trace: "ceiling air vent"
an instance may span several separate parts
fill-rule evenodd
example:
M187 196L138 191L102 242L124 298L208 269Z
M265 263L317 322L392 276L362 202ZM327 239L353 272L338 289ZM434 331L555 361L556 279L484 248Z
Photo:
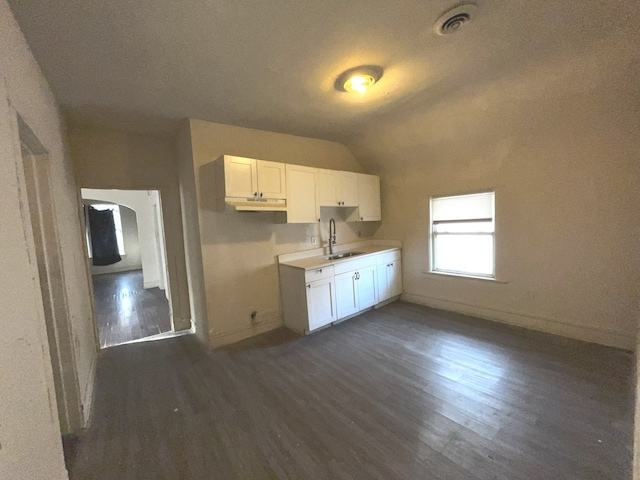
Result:
M472 13L478 8L472 4L466 4L454 8L448 11L437 20L434 27L435 32L440 35L448 35L456 32L464 25L472 20Z

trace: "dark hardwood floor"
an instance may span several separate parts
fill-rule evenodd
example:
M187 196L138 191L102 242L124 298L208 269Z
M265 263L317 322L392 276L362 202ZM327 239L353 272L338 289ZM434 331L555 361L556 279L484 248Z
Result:
M205 350L193 336L120 346L100 352L94 407L89 428L79 442L71 479L315 479L572 480L631 479L633 396L633 360L630 352L579 342L405 303L397 302L301 339L284 328L216 351Z
M94 275L93 280L94 295L98 321L98 326L101 349L171 331L169 305L164 292L158 288L144 289L142 270L128 272Z

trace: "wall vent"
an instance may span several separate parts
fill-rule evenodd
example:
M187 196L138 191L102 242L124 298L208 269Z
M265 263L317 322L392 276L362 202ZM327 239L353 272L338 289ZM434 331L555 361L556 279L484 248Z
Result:
M439 35L448 35L459 31L461 27L470 22L472 18L472 13L478 8L472 4L465 4L449 10L442 15L436 22L434 26L434 31Z

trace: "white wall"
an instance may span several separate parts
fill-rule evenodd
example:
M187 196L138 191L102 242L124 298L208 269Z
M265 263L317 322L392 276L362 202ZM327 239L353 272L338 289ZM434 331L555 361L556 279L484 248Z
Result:
M77 184L82 187L96 189L159 190L165 236L169 285L167 290L171 298L170 302L175 330L191 328L191 318L183 236L178 170L175 152L175 137L164 134L154 135L127 133L103 128L85 127L72 127L69 131L70 152L73 164Z
M192 160L186 147L182 161L189 167L181 173L187 195L192 194L189 190L189 176L194 175L190 189L196 188L197 212L185 211L185 215L198 220L200 225L190 225L194 238L199 238L200 244L189 247L202 255L202 273L205 295L207 326L211 343L215 346L241 339L281 325L283 321L276 255L313 248L310 242L312 236L318 236L326 243L329 218L333 216L337 221L338 244L358 240L357 231L364 237L370 236L378 225L348 224L341 220L338 209L323 209L321 224L285 224L277 223L283 214L266 213L218 212L209 210L202 201L202 190L210 188L206 180L200 181L200 167L214 160L222 153L310 166L362 172L362 168L348 150L338 143L212 123L198 120L190 120L190 133L184 135L191 140ZM258 311L257 322L252 323L250 313Z
M403 240L404 299L598 343L633 349L638 313L638 286L640 282L640 126L638 54L625 34L617 34L568 57L557 56L523 71L439 99L436 104L416 105L411 115L389 118L350 145L360 160L382 176L383 224L376 237ZM426 273L429 269L429 196L479 191L491 188L496 189L496 266L498 282L446 277Z
M52 373L31 227L26 200L16 114L20 115L46 149L51 166L51 182L57 214L55 219L59 233L64 273L79 388L86 415L89 411L96 353L86 265L78 253L83 249L77 198L69 163L66 157L57 105L5 0L0 0L0 157L0 222L3 247L0 252L0 320L3 329L0 341L0 479L58 480L68 478L64 466Z
M142 190L112 190L86 189L82 188L82 198L87 199L99 200L124 205L132 209L136 212L140 250L140 256L144 280L144 288L154 288L166 283L164 279L166 272L162 270L163 262L159 254L160 251L164 252L164 245L158 245L158 240L156 233L160 227L157 224L157 206L159 202L157 192Z

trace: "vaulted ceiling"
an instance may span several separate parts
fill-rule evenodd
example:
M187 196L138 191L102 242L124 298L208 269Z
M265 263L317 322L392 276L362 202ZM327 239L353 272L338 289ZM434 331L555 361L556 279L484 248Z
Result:
M509 72L525 71L547 55L578 55L617 30L626 28L638 18L638 2L619 0L513 0L498 2L479 0L473 20L455 34L440 37L433 32L434 22L448 9L459 4L453 0L408 0L397 2L386 0L265 0L186 2L167 0L70 0L66 1L10 0L11 6L42 69L62 107L76 120L138 119L150 123L187 117L293 134L344 141L383 121L386 116L400 114L418 103L427 103ZM347 68L371 63L385 68L382 79L366 96L335 91L334 79Z

